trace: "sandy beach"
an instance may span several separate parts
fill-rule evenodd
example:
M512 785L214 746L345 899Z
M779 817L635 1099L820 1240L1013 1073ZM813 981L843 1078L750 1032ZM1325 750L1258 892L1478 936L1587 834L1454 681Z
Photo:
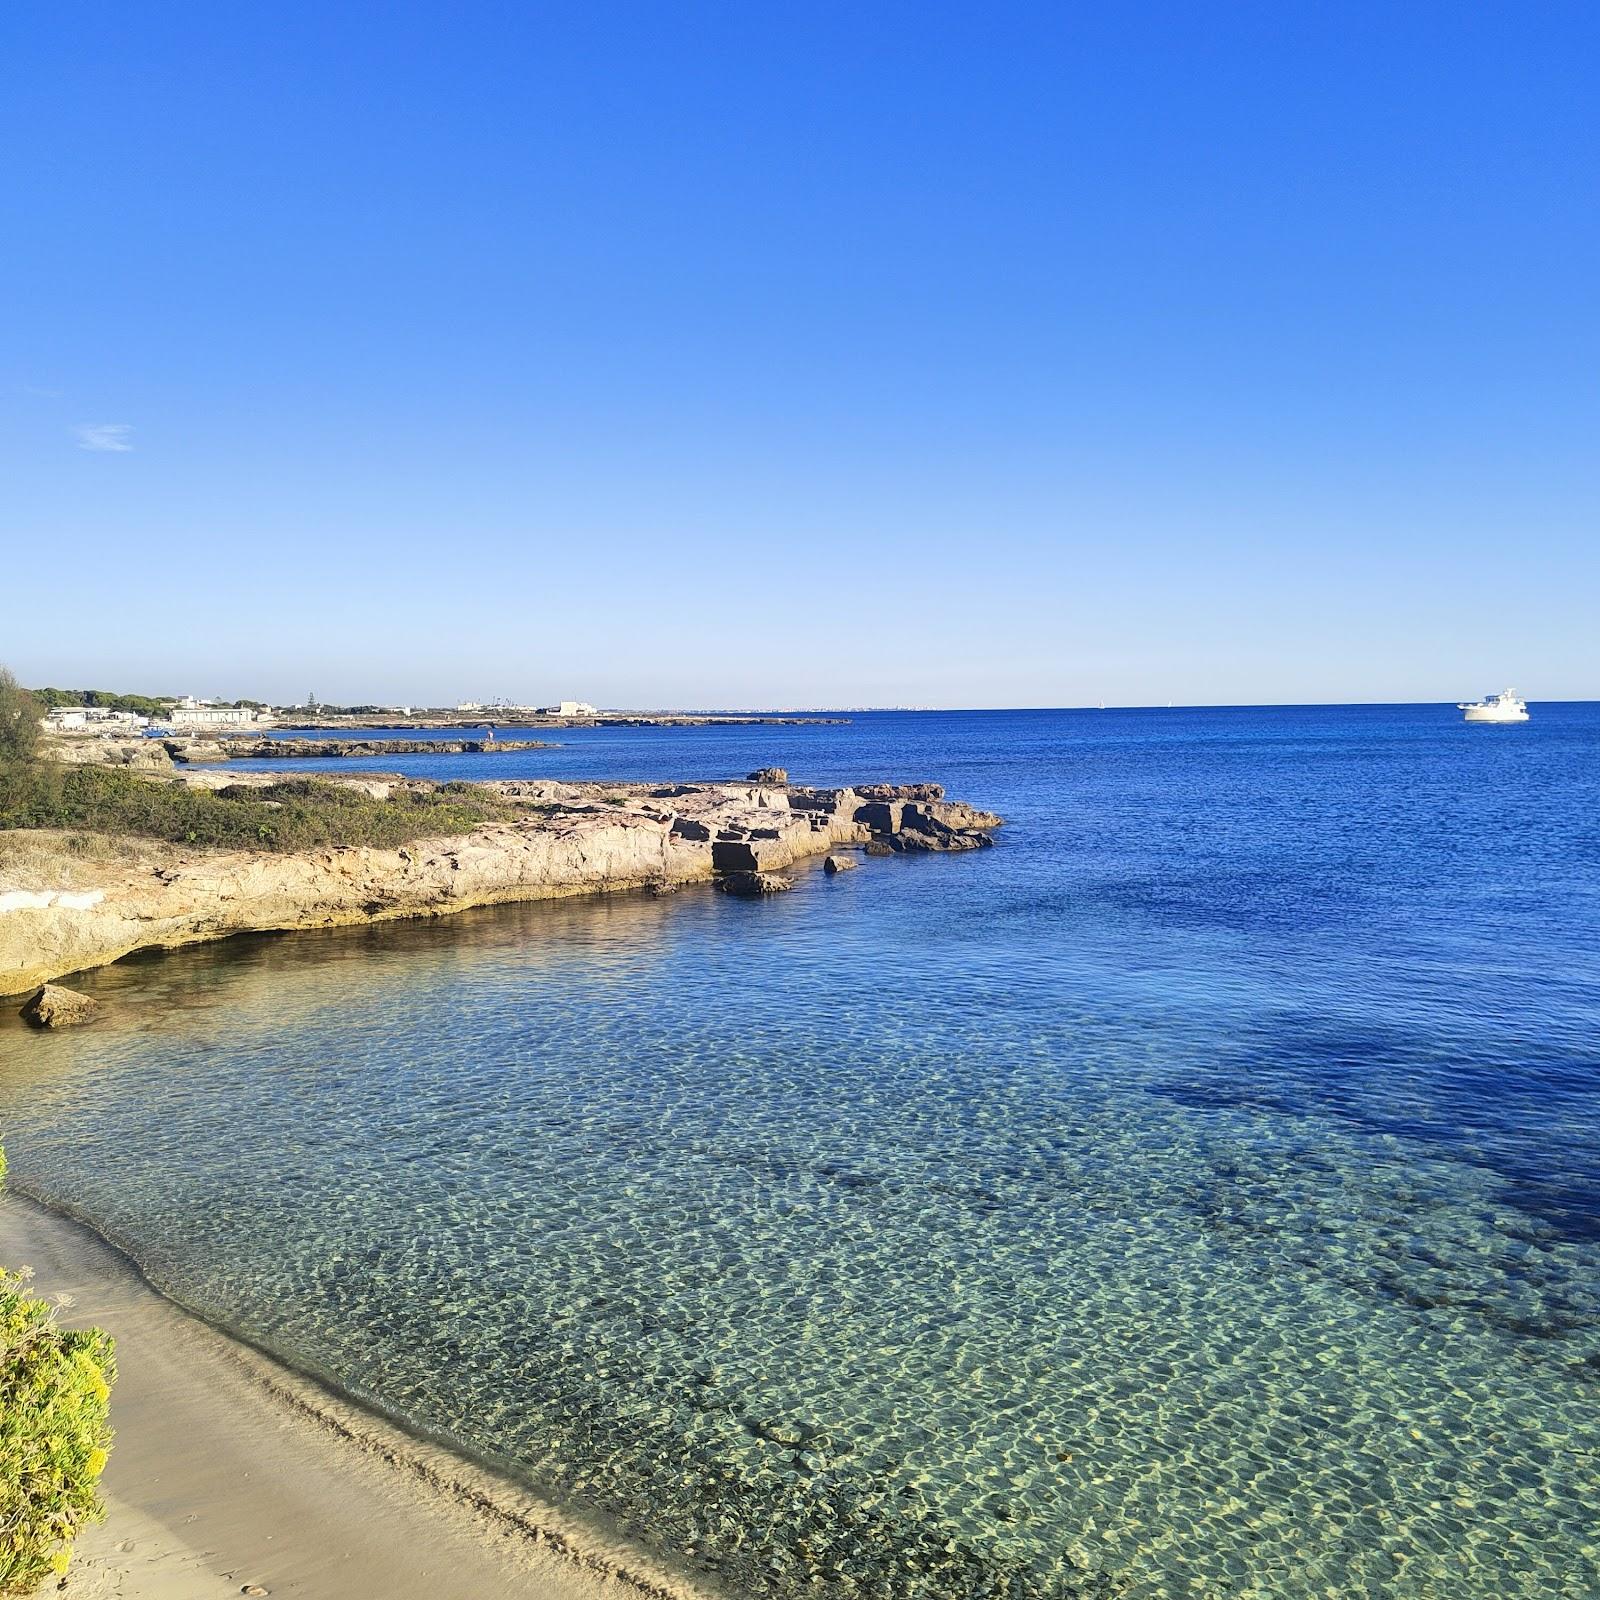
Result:
M73 1297L65 1321L103 1326L117 1338L116 1441L103 1483L108 1517L83 1535L61 1592L81 1600L209 1600L262 1592L321 1600L480 1600L504 1594L552 1600L628 1600L644 1594L689 1598L693 1592L501 1478L411 1437L190 1316L154 1290L129 1261L87 1228L14 1193L0 1199L0 1261L33 1266L41 1293Z

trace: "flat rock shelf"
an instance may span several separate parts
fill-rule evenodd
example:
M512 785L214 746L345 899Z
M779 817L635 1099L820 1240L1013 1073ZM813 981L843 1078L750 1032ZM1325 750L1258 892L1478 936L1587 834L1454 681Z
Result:
M401 848L333 847L299 853L202 849L130 837L122 857L105 864L79 860L72 835L41 830L29 835L28 881L0 886L0 994L20 994L63 974L100 966L140 949L173 947L243 932L296 929L451 913L480 905L776 873L800 860L857 844L885 854L960 851L988 846L1001 817L947 798L936 784L811 788L778 783L582 784L525 780L482 783L472 788L508 807L510 817L456 836L419 839ZM431 782L366 775L344 781L376 797L435 788ZM190 771L170 780L215 787L217 775ZM272 778L254 773L241 781L261 785Z

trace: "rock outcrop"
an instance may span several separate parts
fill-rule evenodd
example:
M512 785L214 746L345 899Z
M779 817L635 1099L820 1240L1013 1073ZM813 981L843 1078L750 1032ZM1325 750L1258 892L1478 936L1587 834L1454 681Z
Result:
M208 762L247 759L329 759L418 754L434 755L498 753L560 747L552 742L532 739L461 739L453 740L259 737L233 734L219 739L169 739L161 742L172 759L184 762Z
M28 881L0 883L0 994L21 993L62 974L104 964L140 948L171 947L248 931L281 930L454 913L473 906L754 875L760 879L844 845L864 846L868 854L963 850L990 844L995 815L929 795L935 786L818 789L759 784L571 784L540 780L504 780L480 786L517 809L515 819L485 825L466 835L416 840L402 848L340 847L295 854L201 849L127 838L123 855L90 868L75 860L70 835L30 832ZM73 893L62 892L67 869L52 870L52 849L63 863L74 861ZM384 790L433 787L418 780L384 778Z
M90 997L65 987L47 983L31 996L21 1009L21 1017L39 1028L56 1028L79 1024L90 1020L98 1010L98 1003Z
M727 894L739 897L754 898L785 892L793 887L793 880L778 873L753 871L740 871L723 875L717 881L717 887Z
M40 754L51 760L66 765L101 765L127 767L143 771L168 771L173 767L172 759L160 741L141 737L123 738L95 735L45 737L41 742Z
M836 875L847 871L854 870L859 866L859 862L852 857L836 853L830 853L824 860L824 872L829 875Z
M765 767L752 772L747 775L747 781L759 784L786 784L788 780L788 770L780 767Z
M944 798L945 790L941 784L927 783L907 785L893 785L881 783L855 785L855 791L863 800L874 801L906 800L919 801L939 801Z

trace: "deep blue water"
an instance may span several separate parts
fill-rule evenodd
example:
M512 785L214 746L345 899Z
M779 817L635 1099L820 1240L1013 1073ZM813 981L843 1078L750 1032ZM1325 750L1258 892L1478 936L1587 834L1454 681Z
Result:
M110 968L82 984L112 1002L107 1023L56 1039L0 1030L0 1123L18 1173L102 1220L181 1298L292 1359L750 1594L1584 1596L1600 1590L1600 705L1536 705L1525 727L1468 727L1442 706L859 715L846 727L563 730L558 751L376 759L369 766L427 776L709 778L783 764L796 782L931 778L1010 819L993 852L884 862L756 904L705 894L499 909L437 923L238 942Z

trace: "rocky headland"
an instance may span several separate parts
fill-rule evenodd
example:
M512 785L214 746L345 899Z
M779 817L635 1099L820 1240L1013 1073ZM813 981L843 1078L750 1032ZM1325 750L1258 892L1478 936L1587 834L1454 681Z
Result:
M812 715L708 713L652 711L597 711L591 714L565 715L520 709L487 707L468 713L431 713L402 718L390 713L379 716L359 714L315 716L284 724L292 731L315 730L354 731L364 729L463 729L486 726L549 729L596 727L800 726L849 725L850 717Z
M560 745L545 740L477 738L443 739L296 738L224 733L209 737L123 738L94 735L59 736L46 742L45 750L50 760L71 765L108 765L155 771L179 765L251 759L330 759L419 754L436 755L497 753L556 748Z
M661 785L510 780L473 785L510 808L511 819L393 849L346 845L298 853L204 849L133 837L118 838L115 849L86 857L80 836L43 830L13 830L8 838L24 845L0 886L0 994L22 994L61 975L105 964L140 949L172 947L251 931L284 930L446 914L487 904L728 879L734 891L759 895L787 887L783 868L854 846L882 855L969 850L988 845L1001 817L946 798L937 784L816 788L758 781ZM338 780L382 798L398 790L432 788L423 781L365 775ZM152 773L150 780L213 785L221 776L180 769L175 776ZM249 775L263 785L281 775Z
M555 743L533 739L409 739L299 738L232 735L213 740L164 740L163 746L174 760L187 762L212 760L336 758L415 754L432 755L498 753L560 747Z

